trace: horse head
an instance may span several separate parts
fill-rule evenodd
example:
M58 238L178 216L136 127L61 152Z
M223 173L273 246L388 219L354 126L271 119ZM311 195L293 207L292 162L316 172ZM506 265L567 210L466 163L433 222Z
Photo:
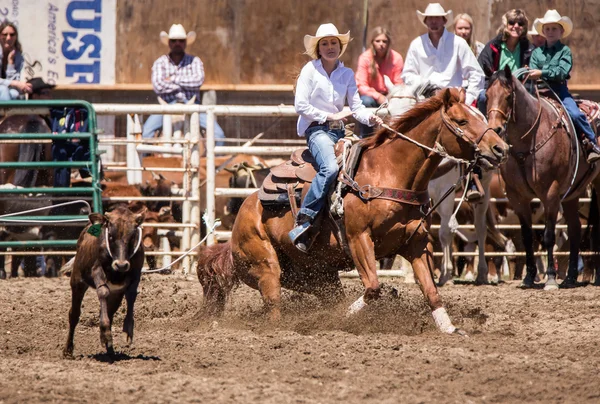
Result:
M464 104L465 94L465 89L458 90L449 88L441 91L440 96L443 104L440 110L441 118L444 124L440 133L440 142L449 154L470 160L478 159L481 167L485 169L490 169L506 161L508 157L509 146L497 133L489 128L483 115L474 108Z
M499 70L493 73L490 80L489 86L486 92L488 121L489 127L499 134L505 134L507 125L510 119L516 120L515 113L515 106L517 86L520 85L519 80L514 79L510 69L507 65L503 70Z

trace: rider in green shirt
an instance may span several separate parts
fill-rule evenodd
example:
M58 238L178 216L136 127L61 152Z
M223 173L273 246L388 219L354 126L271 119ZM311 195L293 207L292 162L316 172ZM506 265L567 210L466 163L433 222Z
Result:
M560 42L561 38L568 36L572 31L573 25L568 17L562 16L555 10L548 10L543 19L536 20L535 25L536 31L541 33L546 39L546 43L533 51L530 63L532 71L529 78L535 80L540 78L547 82L550 88L557 94L571 118L578 133L582 133L588 141L588 162L592 163L600 159L600 148L597 144L596 137L587 119L578 107L568 89L567 84L573 64L571 51L568 46Z

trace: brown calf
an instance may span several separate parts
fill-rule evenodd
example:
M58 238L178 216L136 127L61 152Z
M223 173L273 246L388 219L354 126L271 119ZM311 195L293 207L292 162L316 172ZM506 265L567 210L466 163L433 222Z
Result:
M114 315L125 296L127 303L127 311L122 330L127 334L128 343L132 342L134 325L133 310L144 259L144 250L141 240L142 233L140 225L144 222L145 211L134 213L125 207L116 207L114 210L105 214L93 213L89 215L90 222L82 232L77 243L77 252L74 260L71 278L72 304L69 314L69 333L63 353L64 357L72 357L74 332L80 316L82 300L89 286L96 289L100 304L100 338L109 355L114 355L111 327Z

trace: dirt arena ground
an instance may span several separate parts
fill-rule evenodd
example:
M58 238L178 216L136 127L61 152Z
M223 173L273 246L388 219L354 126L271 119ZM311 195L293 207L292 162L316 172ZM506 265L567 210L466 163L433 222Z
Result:
M343 317L343 310L323 310L312 297L288 292L284 295L285 319L277 328L266 325L261 316L262 305L258 293L244 286L236 290L224 318L211 322L198 316L202 293L197 281L176 275L143 277L136 306L135 344L127 347L121 329L125 309L118 313L113 329L118 357L111 362L99 342L98 303L94 292L88 291L75 339L75 360L65 360L60 356L67 332L67 315L70 302L68 279L14 279L0 282L0 403L53 402L158 402L365 403L417 403L446 402L450 403L547 402L575 403L600 401L600 289L591 286L555 292L518 290L515 283L483 287L456 285L442 290L452 320L471 335L467 338L444 335L437 332L417 285L385 280L389 296L351 320ZM349 303L361 293L358 280L344 280ZM392 297L392 287L398 291L398 297Z

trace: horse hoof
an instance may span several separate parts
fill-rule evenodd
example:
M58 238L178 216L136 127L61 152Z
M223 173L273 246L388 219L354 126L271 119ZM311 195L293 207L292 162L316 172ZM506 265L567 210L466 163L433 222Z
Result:
M551 291L558 290L559 288L559 286L555 283L551 284L547 284L544 286L544 290L547 291Z
M466 331L462 330L463 329L456 328L454 332L454 334L456 334L462 337L469 338L469 336Z
M563 289L569 289L576 288L578 285L577 281L567 278L561 283L560 288Z
M464 280L468 282L472 282L476 279L475 278L472 272L468 272L464 277Z
M533 287L533 283L528 282L524 281L518 286L521 289L532 289Z

